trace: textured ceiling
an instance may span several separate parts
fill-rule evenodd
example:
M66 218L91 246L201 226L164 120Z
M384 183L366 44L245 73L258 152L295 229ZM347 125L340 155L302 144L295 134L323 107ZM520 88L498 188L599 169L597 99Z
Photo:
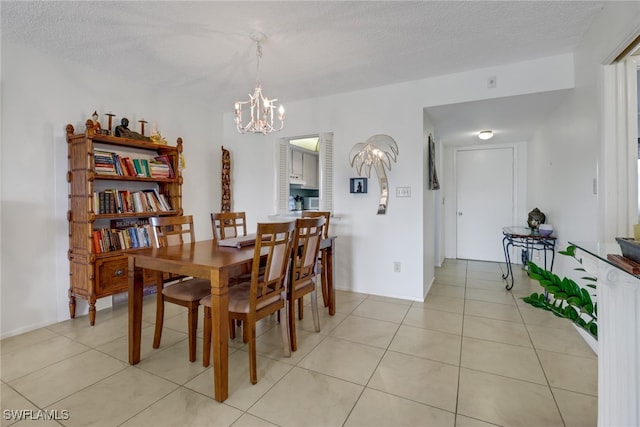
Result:
M483 143L487 143L478 139L478 132L482 130L493 130L494 134L493 138L488 142L492 144L528 141L535 133L539 125L545 121L554 111L554 107L560 105L568 94L570 90L560 90L556 91L491 99L432 107L425 109L436 129L438 140L455 146Z
M60 58L65 58L144 85L178 91L187 96L200 97L226 110L237 97L244 98L256 80L256 49L249 35L256 30L266 34L260 68L260 78L267 96L276 96L283 102L338 93L542 57L572 52L603 6L603 1L510 1L506 2L458 1L368 1L346 2L322 1L231 2L207 1L47 2L1 1L2 39L29 46Z

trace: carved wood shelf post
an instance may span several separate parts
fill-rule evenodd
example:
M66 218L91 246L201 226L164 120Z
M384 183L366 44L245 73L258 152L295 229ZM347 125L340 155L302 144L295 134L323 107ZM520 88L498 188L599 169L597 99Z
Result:
M221 186L221 212L231 212L231 180L230 176L231 170L231 165L230 152L221 145L222 153L222 163Z

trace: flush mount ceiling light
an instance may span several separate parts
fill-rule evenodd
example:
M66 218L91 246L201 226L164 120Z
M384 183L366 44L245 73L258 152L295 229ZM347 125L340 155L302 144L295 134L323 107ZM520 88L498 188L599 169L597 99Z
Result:
M268 133L281 130L284 125L284 108L281 104L278 109L278 114L279 126L274 126L274 111L276 107L275 103L278 99L269 99L262 94L261 84L259 82L259 72L260 60L262 57L262 43L267 37L261 33L252 33L250 37L256 44L257 68L257 73L256 84L253 95L249 94L249 101L240 101L236 100L234 111L236 127L239 133L261 133L266 135ZM250 116L248 123L244 124L242 118L242 109L247 104Z
M478 134L479 139L483 140L487 140L492 138L493 136L493 131L491 130L482 130L484 131L480 131Z

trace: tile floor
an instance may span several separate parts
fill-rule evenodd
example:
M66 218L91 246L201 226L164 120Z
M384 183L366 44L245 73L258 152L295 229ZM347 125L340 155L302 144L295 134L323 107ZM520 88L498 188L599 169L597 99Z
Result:
M298 331L299 349L290 359L283 356L277 326L273 318L263 319L258 332L258 384L249 384L246 346L239 340L230 342L229 399L221 404L212 399L212 370L201 367L201 354L193 364L187 358L186 313L181 307L169 307L160 350L151 349L155 296L146 297L144 310L142 361L134 367L127 364L127 306L98 311L96 326L90 327L85 316L0 341L2 426L49 425L82 426L426 426L595 426L597 422L597 358L568 322L522 303L518 298L540 288L519 271L513 292L506 291L500 277L503 265L492 263L448 259L436 272L436 279L425 302L415 302L337 291L337 314L331 317L321 309L321 332L315 334L308 309ZM15 421L6 410L32 410L35 416L38 410L58 410L60 421ZM201 335L197 347L201 353Z

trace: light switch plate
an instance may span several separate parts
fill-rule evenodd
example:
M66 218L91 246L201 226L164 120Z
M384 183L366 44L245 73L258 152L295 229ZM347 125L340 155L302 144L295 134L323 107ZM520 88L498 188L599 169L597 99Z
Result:
M401 197L411 197L411 187L396 187L396 197L400 198Z

